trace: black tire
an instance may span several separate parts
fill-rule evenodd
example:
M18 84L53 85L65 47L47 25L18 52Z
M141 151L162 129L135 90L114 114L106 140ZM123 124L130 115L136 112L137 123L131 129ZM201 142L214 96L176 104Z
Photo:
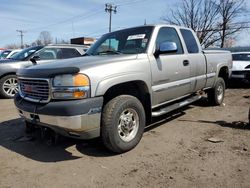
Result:
M109 101L104 107L102 117L102 130L101 132L103 144L110 150L116 153L122 153L130 150L134 148L138 144L142 137L144 131L145 123L145 112L143 106L139 100L135 97L127 95L120 95ZM131 128L134 130L126 130ZM128 117L131 117L130 122Z
M221 105L223 102L225 94L225 90L226 86L225 85L225 80L224 82L223 78L219 77L218 78L216 82L215 87L211 89L207 92L209 104L214 105Z
M14 96L18 91L17 83L17 79L16 75L7 75L0 79L0 95L1 97L9 99L14 97ZM7 84L9 84L9 88L7 88Z

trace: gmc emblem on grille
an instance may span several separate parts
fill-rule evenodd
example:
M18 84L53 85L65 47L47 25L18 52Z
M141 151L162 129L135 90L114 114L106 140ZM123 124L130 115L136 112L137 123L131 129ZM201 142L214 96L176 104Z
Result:
M24 89L22 89L26 92L34 92L35 90L34 86L30 85L24 85Z

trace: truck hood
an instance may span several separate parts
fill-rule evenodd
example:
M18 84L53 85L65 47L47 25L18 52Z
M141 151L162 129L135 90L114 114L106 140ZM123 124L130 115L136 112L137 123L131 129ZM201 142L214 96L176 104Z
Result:
M233 61L233 66L232 70L235 71L237 71L250 70L250 68L246 69L247 66L250 66L250 61Z
M62 60L58 60L45 64L43 64L32 66L26 69L32 70L37 69L55 69L59 68L60 69L70 67L75 67L80 69L80 70L98 66L99 65L117 63L117 62L121 63L122 61L126 61L133 60L137 58L137 54L127 55L117 55L97 56L85 56L77 58L74 58Z

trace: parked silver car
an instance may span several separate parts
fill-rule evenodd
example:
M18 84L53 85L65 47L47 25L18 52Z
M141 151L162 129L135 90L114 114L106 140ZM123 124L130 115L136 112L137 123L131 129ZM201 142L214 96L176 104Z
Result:
M87 47L89 46L79 45L74 45L65 44L61 45L49 45L43 48L41 46L39 51L35 52L37 50L32 50L36 53L29 54L30 50L30 49L23 50L23 51L17 54L12 58L7 60L1 61L0 62L0 93L1 97L8 98L12 98L18 91L17 83L16 72L19 68L23 68L31 66L35 64L47 63L57 59L65 59L69 58L78 57L84 54ZM25 61L22 60L25 59Z

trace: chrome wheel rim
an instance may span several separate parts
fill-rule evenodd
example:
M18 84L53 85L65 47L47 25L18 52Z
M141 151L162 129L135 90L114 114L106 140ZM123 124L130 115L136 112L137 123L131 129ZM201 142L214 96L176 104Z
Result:
M217 89L216 93L217 91L217 97L218 101L221 101L223 99L224 91L223 87L220 83L220 85L218 85Z
M133 109L129 108L130 109L125 109L121 114L119 118L118 130L118 134L121 139L125 142L129 142L135 138L139 128L139 116L137 112Z
M18 91L18 82L16 78L10 78L6 80L5 80L3 84L3 90L5 94L11 97L13 97Z

